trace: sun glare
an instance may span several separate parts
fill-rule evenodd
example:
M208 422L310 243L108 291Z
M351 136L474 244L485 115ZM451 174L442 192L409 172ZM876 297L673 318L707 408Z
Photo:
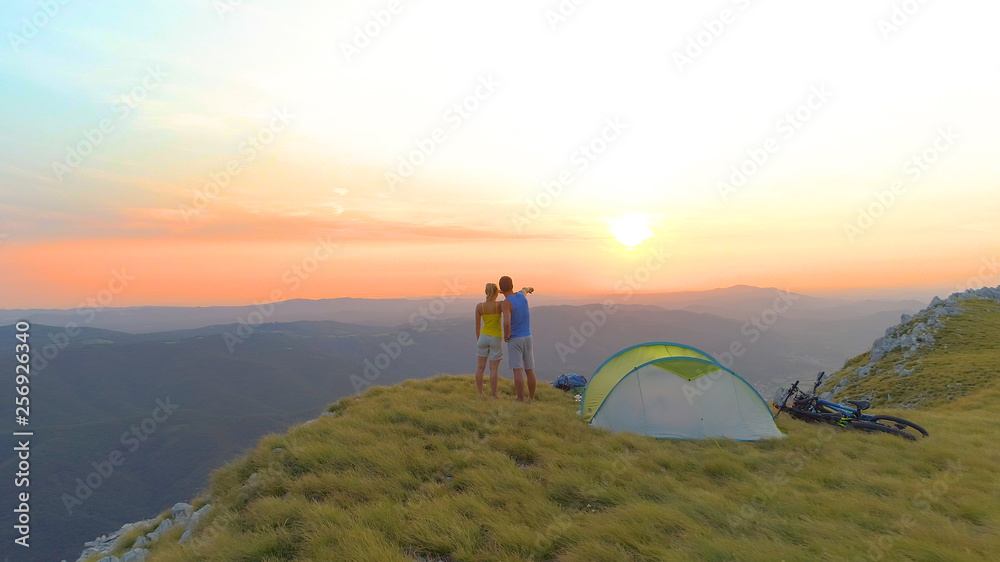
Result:
M620 243L629 248L634 247L653 236L648 215L637 213L633 213L607 219L608 227L610 232Z

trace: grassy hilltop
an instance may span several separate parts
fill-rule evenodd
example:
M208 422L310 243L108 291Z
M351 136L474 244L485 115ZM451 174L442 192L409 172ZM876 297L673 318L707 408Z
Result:
M1000 375L1000 303L992 300L974 299L961 302L961 314L946 319L943 326L935 333L935 344L905 358L902 350L891 351L873 365L871 374L864 378L850 377L856 368L869 362L871 353L862 354L850 361L824 385L824 389L833 388L846 377L847 383L837 396L870 396L875 406L899 404L909 406L932 407L992 386ZM918 315L899 326L898 331L904 334L925 318ZM900 365L912 374L900 377L894 366Z
M444 377L371 390L329 408L334 414L262 439L256 448L213 474L209 491L214 510L205 526L186 544L163 540L153 545L151 561L490 560L993 560L1000 548L1000 383L1000 312L996 303L969 301L962 315L946 318L934 346L920 356L920 366L907 377L878 372L842 390L837 398L879 393L922 400L907 409L878 408L879 412L904 416L926 427L932 437L913 443L896 437L835 430L780 417L777 424L789 438L749 443L726 441L666 441L593 429L579 419L573 397L545 387L534 404L515 404L510 383L502 385L502 401L478 400L471 377ZM868 358L850 360L835 382Z

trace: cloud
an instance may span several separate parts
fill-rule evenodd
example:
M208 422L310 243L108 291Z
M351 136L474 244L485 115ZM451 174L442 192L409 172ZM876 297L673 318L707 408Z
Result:
M107 235L117 238L143 238L154 237L215 240L220 239L290 241L307 239L319 233L331 234L339 241L379 241L383 242L433 240L489 241L545 239L555 240L565 237L546 233L526 235L516 233L513 229L489 228L462 224L453 220L432 219L404 221L388 220L358 211L349 210L324 216L322 209L307 209L275 211L264 213L228 210L223 213L206 210L192 222L186 221L181 210L169 208L148 207L123 210L119 228Z

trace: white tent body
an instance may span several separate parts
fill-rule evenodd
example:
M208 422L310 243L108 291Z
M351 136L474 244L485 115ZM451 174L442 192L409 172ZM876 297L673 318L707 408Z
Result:
M668 439L690 439L723 438L742 440L785 437L775 426L770 409L755 390L740 377L720 366L705 362L713 372L689 379L670 371L670 359L649 362L634 369L617 383L601 404L591 420L592 425L617 432L624 431Z

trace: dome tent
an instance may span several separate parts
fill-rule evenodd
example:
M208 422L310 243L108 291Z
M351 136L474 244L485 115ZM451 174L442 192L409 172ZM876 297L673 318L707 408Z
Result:
M720 364L708 354L689 346L660 342L642 344L625 349L612 356L594 373L584 392L581 413L593 426L648 435L659 438L678 439L730 438L736 440L752 440L783 436L774 423L770 408L753 387L738 375Z

